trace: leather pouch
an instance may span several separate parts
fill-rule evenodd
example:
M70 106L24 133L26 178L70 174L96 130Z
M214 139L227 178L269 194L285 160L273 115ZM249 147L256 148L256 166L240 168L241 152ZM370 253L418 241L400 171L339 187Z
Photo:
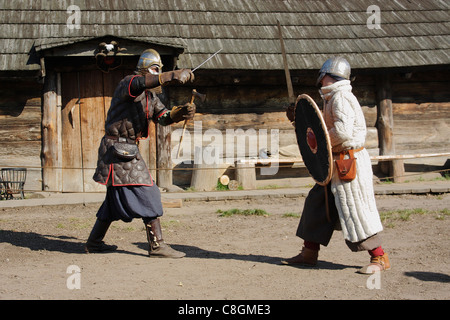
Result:
M117 141L113 146L113 151L116 156L120 159L127 160L131 160L137 157L138 151L139 153L138 145L133 143L134 144L124 142L120 142L120 139L118 143Z
M354 156L354 150L347 150L349 151L344 151L340 153L340 159L336 160L335 161L336 166L339 178L343 181L352 181L356 176L356 159ZM349 153L349 157L348 159L344 159L345 154Z

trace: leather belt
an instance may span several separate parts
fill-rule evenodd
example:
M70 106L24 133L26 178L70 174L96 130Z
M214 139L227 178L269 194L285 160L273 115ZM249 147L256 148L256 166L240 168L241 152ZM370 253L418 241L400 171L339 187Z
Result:
M112 140L114 140L120 142L124 142L132 144L136 144L136 140L123 137L121 137L105 135L106 138Z
M344 150L340 152L333 152L333 155L338 155L344 152L345 153L346 153L350 150L353 150L354 153L361 151L365 148L363 147L361 147L357 149L352 149Z

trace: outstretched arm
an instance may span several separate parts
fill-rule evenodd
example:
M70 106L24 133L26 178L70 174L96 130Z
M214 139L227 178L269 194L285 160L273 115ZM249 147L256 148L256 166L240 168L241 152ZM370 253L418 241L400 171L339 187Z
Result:
M156 75L149 73L142 75L138 75L133 77L129 85L129 89L130 95L134 96L138 96L146 89L150 89L155 88L161 85L164 86L173 83L178 83L183 84L189 81L192 82L194 79L194 75L190 69L183 69L179 70L171 71Z

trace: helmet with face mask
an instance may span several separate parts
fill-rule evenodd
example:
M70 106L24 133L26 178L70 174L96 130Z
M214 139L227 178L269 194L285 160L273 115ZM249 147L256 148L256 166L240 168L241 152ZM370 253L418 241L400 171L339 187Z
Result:
M136 69L139 73L145 74L145 73L149 72L153 74L160 74L162 71L163 64L162 63L161 58L159 54L156 50L152 49L146 49L141 55L138 62ZM150 69L153 66L155 70L156 68L157 70L158 71Z
M315 86L320 86L321 81L326 74L330 74L332 76L343 79L348 80L350 79L351 69L350 65L346 59L338 56L339 57L334 57L329 59L324 63L319 71L319 75Z

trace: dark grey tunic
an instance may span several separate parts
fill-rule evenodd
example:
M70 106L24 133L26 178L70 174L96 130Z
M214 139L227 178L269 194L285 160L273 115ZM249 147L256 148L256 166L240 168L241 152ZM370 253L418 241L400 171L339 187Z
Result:
M97 213L97 218L104 221L110 221L121 220L125 222L129 222L136 218L142 218L144 221L153 219L163 215L163 208L162 206L160 192L155 183L153 186L130 186L116 187L112 186L107 188L107 193L104 201Z
M329 183L326 187L316 184L310 191L305 201L303 210L296 235L306 241L318 243L322 245L327 246L338 222L339 218L337 209L335 205L334 197L331 192ZM328 220L326 210L325 190L328 190L328 201L330 222Z
M141 218L147 221L163 215L163 211L160 192L150 174L146 164L139 152L133 160L126 160L118 158L111 149L116 142L118 137L126 138L127 143L136 143L137 140L148 137L148 129L150 121L158 122L162 125L168 125L174 122L169 117L169 112L154 93L147 91L143 83L143 77L138 75L130 75L122 79L115 90L105 124L105 135L102 139L99 146L97 167L93 179L99 183L107 186L106 198L97 213L97 218L104 221L122 220L129 223L133 218Z
M129 75L120 81L114 93L108 113L105 125L105 135L101 141L98 151L98 157L97 166L93 179L100 184L118 186L142 185L153 186L153 181L146 164L139 152L134 160L127 160L119 159L112 151L112 147L119 137L125 138L131 143L136 143L139 139L148 138L149 122L152 121L157 122L162 125L168 125L172 123L169 116L170 112L161 102L154 93L146 91L145 87L141 87L137 90L132 91L132 82L139 80L143 76Z

